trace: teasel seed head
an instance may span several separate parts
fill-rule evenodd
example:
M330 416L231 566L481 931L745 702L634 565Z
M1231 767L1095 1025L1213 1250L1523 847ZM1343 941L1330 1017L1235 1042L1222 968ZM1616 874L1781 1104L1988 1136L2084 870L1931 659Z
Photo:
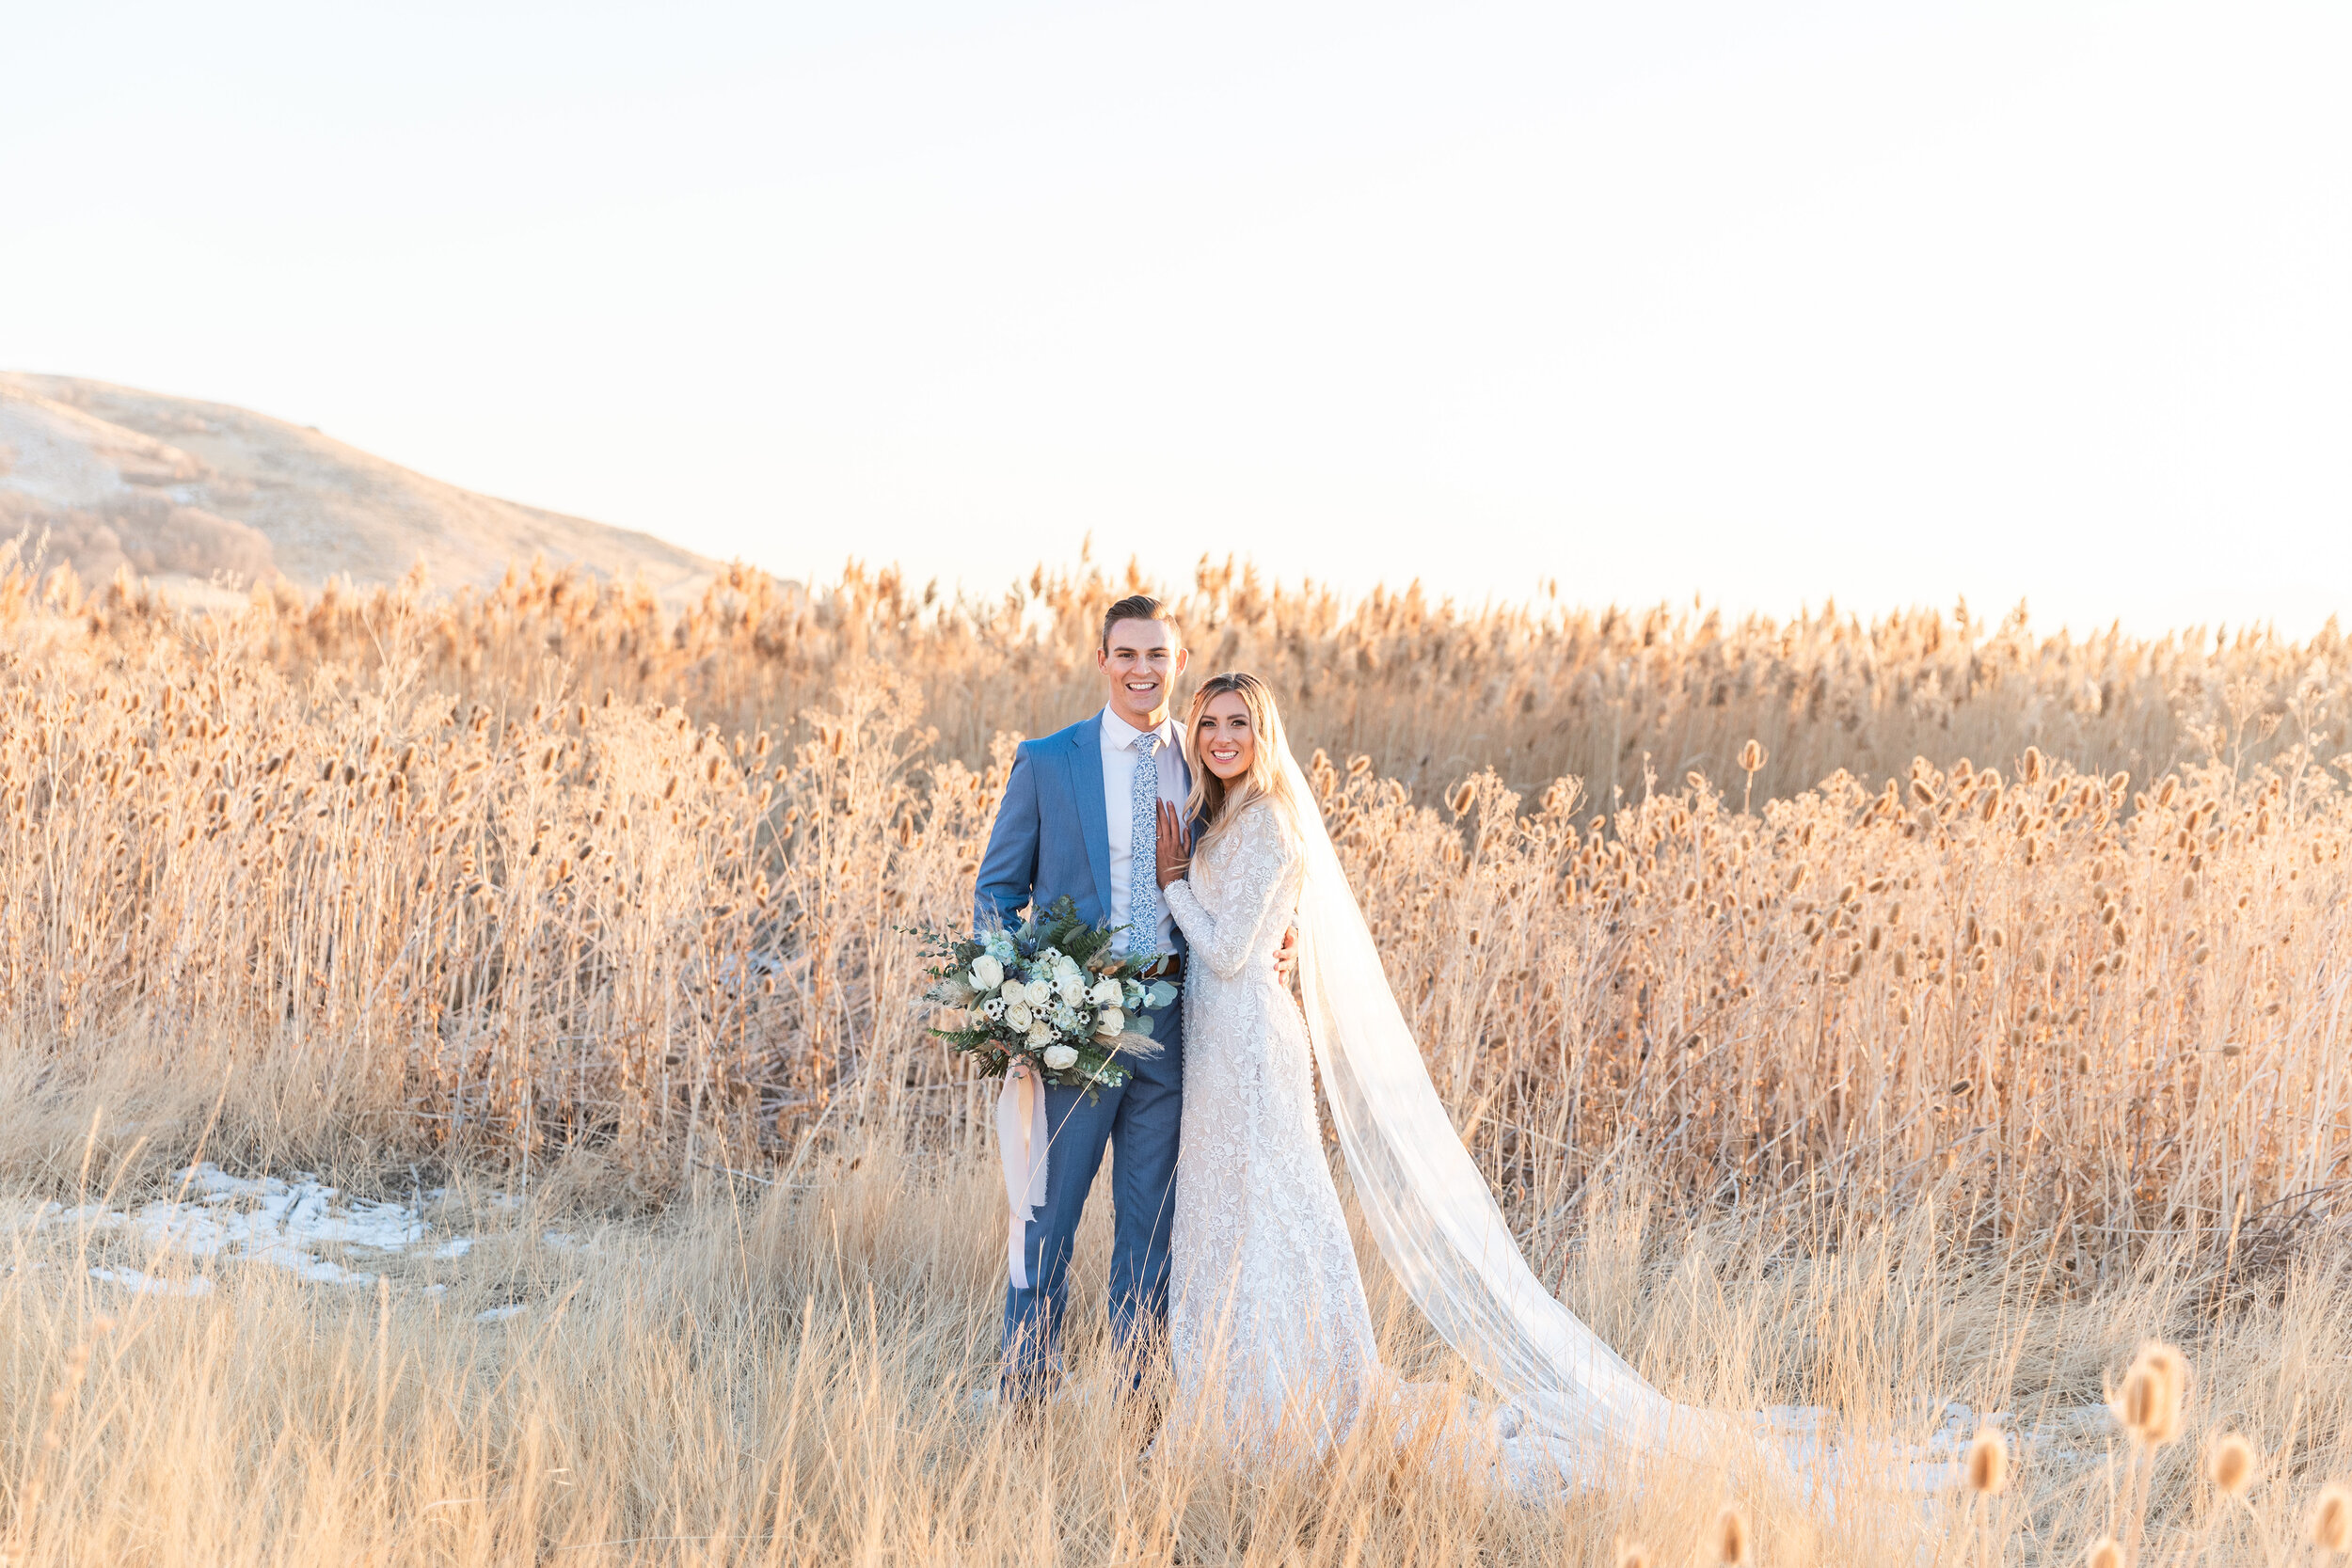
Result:
M2319 1493L2312 1514L2311 1534L2312 1544L2322 1551L2341 1555L2352 1552L2352 1491L2340 1482L2328 1482Z
M1750 1560L1751 1534L1749 1523L1744 1513L1736 1504L1724 1506L1716 1522L1714 1543L1718 1561L1727 1568L1742 1568Z
M1995 1428L1979 1427L1966 1450L1965 1474L1970 1488L1979 1495L1997 1496L2005 1489L2009 1479L2010 1456L2006 1440Z
M2253 1482L2257 1459L2250 1444L2242 1434L2233 1432L2217 1436L2208 1447L2206 1474L2217 1490L2226 1496L2235 1497L2243 1495Z
M2122 1388L2110 1401L2111 1409L2135 1442L2147 1447L2162 1446L2179 1437L2188 1388L2190 1368L2177 1348L2153 1340L2141 1348L2127 1372Z

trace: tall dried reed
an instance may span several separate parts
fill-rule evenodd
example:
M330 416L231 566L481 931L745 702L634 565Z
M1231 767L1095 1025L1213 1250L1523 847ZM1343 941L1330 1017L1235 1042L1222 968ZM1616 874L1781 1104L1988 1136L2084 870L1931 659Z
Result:
M904 925L961 919L1010 742L974 770L921 724L928 664L826 663L823 703L771 729L736 730L587 677L611 659L549 628L567 604L598 626L613 598L516 577L509 598L435 604L406 592L180 621L121 585L72 610L17 570L0 585L0 1036L74 1072L129 1049L164 1062L245 1060L278 1125L310 1105L321 1128L530 1161L555 1148L596 1146L650 1181L784 1160L823 1128L905 1107L934 1140L972 1137L977 1091L910 1011L918 978ZM2137 784L2022 748L1999 768L1915 758L1878 784L1840 769L1807 790L1736 811L1699 772L1611 807L1561 778L1532 805L1486 768L1422 802L1368 756L1313 762L1315 786L1438 1083L1506 1198L1565 1175L1572 1189L1635 1152L1694 1200L1734 1205L1825 1189L1876 1210L1950 1184L1983 1234L2048 1236L2060 1278L2185 1229L2245 1268L2275 1256L2352 1185L2352 1109L2344 1014L2351 800L2326 762L2335 723L2310 685L2262 761L2213 762ZM646 621L646 635L717 704L758 709L819 672ZM975 680L1072 653L1020 639L961 671ZM1564 1246L1574 1214L1526 1212L1539 1253ZM453 696L443 677L471 662L495 688ZM224 1112L230 1133L264 1114L242 1101ZM979 623L946 617L932 631L979 638Z
M329 663L368 671L381 659L383 628L407 623L420 670L435 688L496 705L535 687L550 658L581 689L679 705L727 732L786 729L839 686L844 670L878 662L908 676L940 734L934 754L983 768L999 733L1046 734L1100 704L1091 654L1103 605L1147 586L1172 600L1193 651L1194 675L1248 668L1281 690L1293 739L1341 755L1364 754L1427 801L1464 775L1488 767L1523 794L1573 775L1606 807L1696 770L1724 789L1742 771L1741 747L1759 740L1766 761L1748 779L1758 800L1801 792L1839 768L1870 780L1903 773L1914 757L2010 757L2030 743L2088 771L2148 778L2221 761L2240 770L2313 736L2323 761L2352 747L2352 666L2335 626L2299 644L2255 626L2156 636L2034 634L2018 612L1994 623L1960 607L1861 620L1828 606L1784 622L1703 609L1586 610L1556 598L1467 609L1408 586L1345 604L1325 589L1267 584L1249 566L1201 561L1187 590L1093 566L1034 570L999 597L914 589L900 572L856 567L813 593L738 566L675 621L643 590L537 566L516 568L494 590L433 600L417 581L360 594L331 588L307 603L287 589L259 594L240 650L294 673ZM125 579L88 594L64 571L38 587L40 597L121 632L163 613L160 602Z
M0 1371L0 1545L11 1561L486 1560L1386 1562L1599 1553L1613 1538L1724 1553L1724 1476L1530 1508L1353 1449L1334 1470L1269 1483L1183 1449L1147 1465L1108 1404L1025 1432L958 1402L987 1379L993 1311L982 1087L921 1031L910 924L961 920L1016 731L1040 732L1086 711L1095 573L1045 574L1004 605L919 603L885 575L806 597L739 573L675 626L641 596L537 571L447 602L407 588L182 618L125 580L97 593L7 568L0 590L0 1200L147 1184L188 1157L333 1166L358 1185L429 1162L617 1212L645 1196L684 1197L667 1229L626 1229L523 1330L475 1326L462 1277L449 1315L243 1286L197 1300L106 1301L56 1232L17 1230L0 1300L16 1348ZM2312 1489L2348 1466L2338 1200L2352 1185L2343 721L2333 639L2068 642L1929 618L1734 627L1543 610L1464 614L1386 594L1353 611L1213 569L1184 607L1205 659L1267 673L1311 744L1313 782L1438 1083L1549 1284L1665 1387L1723 1408L1821 1402L1864 1441L1917 1435L1952 1393L1987 1409L2085 1408L2150 1334L2193 1345L2202 1377L2183 1440L2130 1457L2132 1513L2028 1440L2012 1454L1975 1548L2058 1560L2110 1534L2117 1560L2292 1561L2352 1513ZM1918 1516L1841 1509L1836 1528L1732 1486L1759 1560L1855 1562L1934 1552ZM1459 1375L1370 1262L1388 1355L1414 1376ZM2246 1452L2201 1481L2197 1452L2225 1433Z

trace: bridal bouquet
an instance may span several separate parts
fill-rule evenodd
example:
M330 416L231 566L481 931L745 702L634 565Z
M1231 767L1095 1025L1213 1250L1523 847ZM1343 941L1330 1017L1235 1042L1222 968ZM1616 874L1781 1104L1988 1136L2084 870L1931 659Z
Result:
M977 1058L985 1076L1005 1076L1016 1063L1025 1066L1043 1082L1068 1087L1117 1087L1132 1075L1117 1058L1154 1055L1163 1048L1152 1038L1146 1010L1163 1008L1177 996L1179 988L1166 980L1144 981L1140 974L1151 962L1124 953L1114 931L1088 925L1066 895L1016 929L958 939L934 929L917 929L934 983L923 1000L949 1010L931 1031Z

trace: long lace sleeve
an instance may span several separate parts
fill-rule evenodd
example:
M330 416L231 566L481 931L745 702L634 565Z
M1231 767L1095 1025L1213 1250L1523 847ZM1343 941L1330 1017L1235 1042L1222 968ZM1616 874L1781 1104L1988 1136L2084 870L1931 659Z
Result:
M1164 892L1166 905L1190 942L1192 957L1222 979L1236 976L1254 955L1271 959L1277 945L1276 932L1290 921L1304 860L1269 803L1251 805L1232 827L1232 842L1221 849L1216 871L1221 911L1211 912L1194 890L1189 877L1172 882Z

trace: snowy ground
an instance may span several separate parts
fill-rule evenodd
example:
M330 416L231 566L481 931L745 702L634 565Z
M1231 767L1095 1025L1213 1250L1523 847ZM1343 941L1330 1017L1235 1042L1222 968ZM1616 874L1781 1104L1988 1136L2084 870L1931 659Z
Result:
M469 1228L431 1222L425 1215L453 1213L445 1188L420 1194L415 1204L346 1200L337 1190L302 1172L291 1180L232 1177L209 1163L174 1174L174 1195L122 1211L96 1203L70 1209L52 1201L30 1214L28 1229L49 1233L79 1233L96 1243L87 1250L105 1256L87 1271L100 1282L135 1292L190 1295L209 1294L225 1270L261 1266L287 1271L305 1283L332 1287L372 1286L388 1274L397 1287L438 1295L448 1285L417 1278L415 1269L391 1267L404 1261L462 1259L482 1239ZM524 1307L511 1303L478 1313L478 1321L494 1322L516 1315ZM541 1242L558 1248L580 1244L569 1233L547 1232ZM490 1200L492 1207L513 1209L516 1200L502 1196Z

